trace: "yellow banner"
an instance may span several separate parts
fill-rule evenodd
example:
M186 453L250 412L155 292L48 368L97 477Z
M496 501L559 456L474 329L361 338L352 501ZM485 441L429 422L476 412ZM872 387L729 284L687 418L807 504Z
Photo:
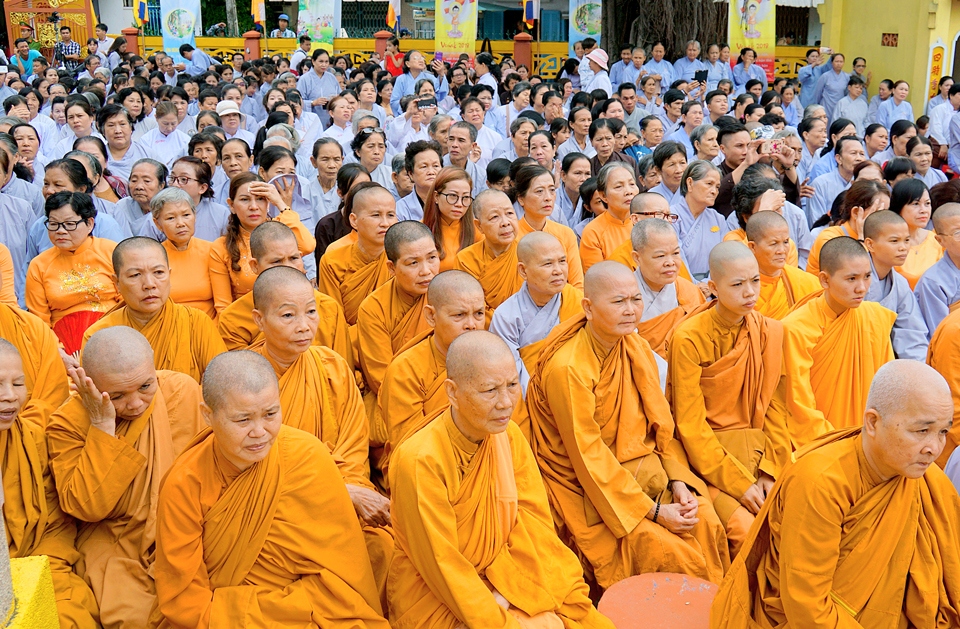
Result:
M930 78L928 88L928 99L937 96L939 92L939 82L943 75L944 67L945 47L939 42L931 48L930 59Z
M743 48L752 48L757 56L756 62L766 73L768 81L772 81L774 77L775 63L776 27L775 0L729 0L730 13L728 22L729 42L733 59L737 57Z
M467 54L472 59L475 54L478 15L477 10L477 2L473 0L436 0L435 21L435 58L442 56L443 60L454 64L462 54Z

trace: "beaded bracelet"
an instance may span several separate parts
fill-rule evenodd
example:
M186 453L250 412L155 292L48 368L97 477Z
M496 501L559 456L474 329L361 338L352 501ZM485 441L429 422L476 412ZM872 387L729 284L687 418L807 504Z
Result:
M653 519L653 522L656 523L661 505L661 504L658 500L657 502L655 512Z

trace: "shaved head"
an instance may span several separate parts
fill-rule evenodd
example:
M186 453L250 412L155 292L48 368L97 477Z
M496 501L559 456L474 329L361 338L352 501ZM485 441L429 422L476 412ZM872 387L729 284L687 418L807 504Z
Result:
M861 243L851 237L842 236L832 239L823 245L820 254L820 270L828 275L833 275L842 269L849 261L857 259L865 259L869 261L869 255Z
M664 197L657 193L653 192L642 192L634 197L631 202L630 209L631 214L644 214L656 212L670 213L669 203Z
M771 230L785 228L789 229L789 225L786 220L777 212L757 212L748 218L745 229L746 235L748 241L756 242L764 238Z
M907 227L906 221L898 214L889 210L882 210L871 213L865 220L863 230L864 239L868 238L875 240L880 237L884 230L891 226L902 227Z
M642 251L648 244L654 235L664 236L668 235L676 237L677 233L673 226L665 220L656 218L645 219L640 221L631 229L631 244L634 251Z
M279 396L279 384L274 370L266 358L254 352L246 350L239 350L218 354L206 367L202 381L202 393L204 402L215 413L220 405L236 393L259 393L269 387L276 389Z
M396 202L391 193L385 188L374 182L373 185L364 186L356 191L353 196L353 202L351 206L351 214L359 216L362 212L369 211L371 212L376 211L385 206L391 205L395 207Z
M501 338L490 332L480 330L465 333L457 337L450 345L446 357L447 377L455 383L461 386L469 382L474 378L487 372L489 367L494 364L509 362L515 364L510 350Z
M10 342L4 339L0 338L0 358L5 358L11 356L16 356L17 360L21 358L19 350Z
M436 275L430 282L427 294L427 302L437 310L465 296L470 296L474 297L478 295L482 303L484 294L483 289L479 281L471 275L463 271L457 270L447 270Z
M932 218L935 230L940 234L945 227L944 224L948 219L960 216L960 204L956 203L946 203L935 210Z
M145 337L139 332L127 326L112 326L98 331L92 335L83 347L81 359L82 367L95 382L101 376L134 372L148 364L152 367L154 359L153 349Z
M518 260L526 265L534 263L549 247L562 247L562 245L556 237L548 233L541 231L534 231L521 238L518 244L517 252Z
M269 247L272 243L289 239L295 242L296 240L294 233L289 227L278 221L267 221L254 229L251 234L249 244L251 257L258 260L263 258L266 254Z
M163 246L156 240L147 237L135 236L121 241L115 248L112 255L112 262L115 276L120 276L124 268L124 260L127 253L135 251L150 250L156 251L162 256L163 260L169 264L167 253Z
M594 299L605 292L615 281L629 281L636 284L636 279L630 268L618 262L612 261L602 261L591 266L584 276L584 297L588 299Z
M749 262L752 266L756 266L756 259L751 251L747 246L740 242L734 241L724 241L714 246L709 255L709 266L711 278L718 280L726 275L727 271L731 269L740 262Z
M302 272L295 268L283 266L277 266L263 271L258 277L254 285L253 292L254 307L261 312L270 309L279 293L291 288L299 288L308 292L312 296L314 290L312 284Z
M471 208L475 217L478 221L483 219L483 213L486 208L494 206L497 201L506 203L512 206L508 196L503 191L492 189L488 189L479 193L473 200Z
M430 229L420 221L406 220L393 225L387 230L384 240L384 248L387 258L396 265L402 254L401 250L403 246L428 238L433 243L434 236Z
M951 392L948 384L942 375L930 366L916 360L898 359L887 363L880 367L872 381L867 398L866 409L875 409L881 417L890 417L908 412L914 404L921 405L942 404L952 408Z

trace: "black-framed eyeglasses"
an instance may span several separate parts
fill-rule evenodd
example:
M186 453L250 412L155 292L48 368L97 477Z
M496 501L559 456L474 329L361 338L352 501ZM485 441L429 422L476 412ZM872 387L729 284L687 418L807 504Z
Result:
M178 186L187 185L191 181L199 182L198 179L185 176L170 176L167 180L168 185L174 185Z
M456 205L458 201L465 207L469 206L473 202L473 197L469 195L461 196L455 193L437 193L446 200L448 204L452 205Z
M670 213L667 213L659 211L653 212L637 212L636 215L655 218L663 220L669 223L676 223L679 219L679 215Z
M48 231L53 232L57 232L61 227L68 232L72 232L76 230L80 224L86 223L86 220L70 221L61 221L63 222L52 221L48 219L44 223Z

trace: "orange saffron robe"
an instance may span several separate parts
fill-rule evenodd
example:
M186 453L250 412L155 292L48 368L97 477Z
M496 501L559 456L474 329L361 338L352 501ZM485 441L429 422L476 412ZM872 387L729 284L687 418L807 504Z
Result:
M387 439L386 427L377 407L377 397L388 366L401 349L415 337L429 329L423 315L423 307L426 303L426 295L412 297L401 291L395 278L391 278L367 297L361 305L358 315L359 349L359 361L366 385L365 404L371 424L370 438L372 446L382 446Z
M458 627L537 627L613 629L612 623L593 608L578 560L557 538L544 489L532 452L517 427L510 423L504 432L486 437L479 445L466 439L455 426L449 410L405 442L397 450L397 463L391 472L391 485L395 487L392 505L398 550L387 581L391 622L396 628L451 629ZM509 610L498 603L491 591L495 591L509 603Z
M61 628L99 629L99 612L93 592L72 567L81 558L75 547L76 537L76 522L61 510L55 485L51 474L46 441L42 427L18 417L8 430L0 432L0 456L4 497L3 511L10 557L15 558L46 554L50 562Z
M82 557L76 569L92 588L100 606L101 620L104 626L135 629L145 627L157 594L151 572L155 557L156 501L161 481L179 454L204 425L200 412L201 394L199 385L186 374L160 370L157 374L158 387L152 402L141 416L133 420L118 420L115 438L92 426L78 396L74 395L51 416L46 430L51 466L63 510L80 522L76 546Z
M254 309L252 290L231 304L221 312L217 320L218 331L228 351L247 349L262 342L262 334L254 321L252 313ZM319 325L314 341L314 345L329 347L339 354L352 366L354 362L354 354L347 325L342 310L334 299L318 291L314 291L319 320Z
M675 281L677 296L678 307L643 322L638 323L637 330L639 334L650 346L652 350L662 358L667 359L667 346L674 331L681 322L704 303L703 293L691 282L678 276Z
M691 468L718 492L710 491L720 520L726 524L731 543L743 541L753 517L739 502L739 498L756 482L762 471L777 479L781 468L790 461L791 448L786 419L785 384L782 367L783 324L753 311L737 324L732 325L720 318L714 301L679 325L674 333L669 348L669 375L667 394L676 424L677 434L688 456ZM747 520L736 541L731 534L730 518L739 510L739 520Z
M8 248L0 242L0 304L7 304L13 306L18 306L18 302L15 290L15 269L11 254Z
M449 221L441 215L439 218L440 222L440 239L443 246L444 255L440 262L440 272L458 268L457 255L461 249L462 225L460 220L454 221ZM482 239L482 235L475 233L474 238L474 245L478 240Z
M356 231L330 245L320 260L318 271L318 280L319 290L334 299L341 306L348 325L352 326L356 324L358 311L361 303L370 293L389 279L392 275L387 266L386 254L382 252L372 259L368 258L356 241Z
M46 425L49 415L57 409L70 395L67 372L59 353L59 342L56 336L46 324L37 317L16 307L0 304L0 337L14 345L19 351L23 366L29 397L19 413L20 421L30 421L42 428Z
M213 290L209 273L211 242L196 238L191 238L185 251L178 251L168 239L162 243L167 253L171 269L171 286L170 297L175 303L195 308L202 311L212 319L216 317Z
M792 237L789 241L789 249L786 258L786 265L798 268L799 260L798 251ZM748 243L744 227L731 231L724 235L723 241L737 241L746 245Z
M508 298L517 292L523 284L523 279L519 276L517 252L518 241L516 239L500 256L495 256L485 239L459 251L457 255L457 269L467 272L478 280L483 288L486 306L486 326L490 323L494 310Z
M915 289L918 282L923 273L943 257L944 249L936 239L933 231L929 231L922 243L916 244L912 242L908 256L903 266L894 268L907 279L911 290Z
M26 277L25 300L28 310L53 328L64 316L80 311L107 312L118 303L119 296L112 278L112 254L116 244L112 241L89 236L72 254L54 247L42 252L30 262Z
M554 236L561 242L566 254L568 265L568 282L579 289L583 290L583 275L584 271L580 257L578 241L575 233L568 227L547 218L544 228L540 230L536 230L527 222L526 218L521 218L518 222L518 241L526 235L535 231L543 231Z
M730 561L723 525L707 499L707 487L690 471L682 444L674 438L674 424L668 403L661 391L657 365L648 344L637 333L625 336L607 353L588 330L584 314L555 327L541 353L526 394L534 449L552 506L569 537L568 544L576 549L603 589L630 576L650 572L679 572L719 583ZM678 479L697 491L699 522L689 535L677 536L647 517L657 502L673 502L669 483Z
M199 383L206 367L213 358L227 350L213 321L202 312L194 308L177 304L169 298L161 310L145 325L141 326L132 319L126 306L119 306L89 327L84 334L84 344L97 331L116 326L130 327L142 333L153 349L155 367L159 370L175 371L188 375Z
M605 211L589 222L584 229L580 242L579 251L584 273L594 264L608 259L617 248L626 240L630 240L632 228L634 224L629 215L622 221L613 216L609 211Z
M619 262L627 266L633 271L637 269L637 264L632 255L633 249L632 242L629 238L613 250L607 259L611 261ZM692 277L683 261L681 259L678 263L678 276L683 279L692 282Z
M822 246L832 239L841 236L848 236L853 237L852 233L849 229L846 224L835 226L829 226L825 228L819 233L811 247L807 263L806 271L814 275L818 275L820 271L819 257Z
M177 461L161 487L158 513L156 574L158 602L151 615L150 627L178 628L328 627L390 629L382 614L356 515L337 467L327 448L315 436L283 425L266 458L242 472L223 457L211 429L203 430Z
M252 290L257 276L249 269L250 254L249 243L251 232L241 227L238 246L240 255L238 263L239 271L233 268L231 258L226 248L226 237L222 236L212 243L210 254L209 272L214 298L214 305L218 314L232 302ZM296 238L300 254L307 255L316 248L316 239L301 222L298 214L291 209L281 213L274 219L290 227Z
M783 267L779 276L775 277L768 276L761 273L760 277L761 283L760 293L757 299L755 310L763 315L780 321L806 296L823 290L818 277L788 264Z
M953 424L946 438L946 444L937 462L942 469L952 453L960 444L960 310L954 310L938 326L931 337L927 357L927 363L941 374L949 384L954 404Z
M960 627L960 555L955 539L960 523L960 496L938 466L932 464L919 480L896 476L886 481L875 476L865 459L859 428L850 428L820 437L797 453L797 462L788 467L765 501L744 547L732 565L712 606L711 629L754 629L832 627L843 628Z
M872 377L882 365L894 359L890 335L897 314L876 303L863 301L858 308L849 309L839 316L830 308L822 294L809 295L783 319L785 332L784 351L787 385L788 426L794 449L809 443L815 438L834 429L860 425Z

